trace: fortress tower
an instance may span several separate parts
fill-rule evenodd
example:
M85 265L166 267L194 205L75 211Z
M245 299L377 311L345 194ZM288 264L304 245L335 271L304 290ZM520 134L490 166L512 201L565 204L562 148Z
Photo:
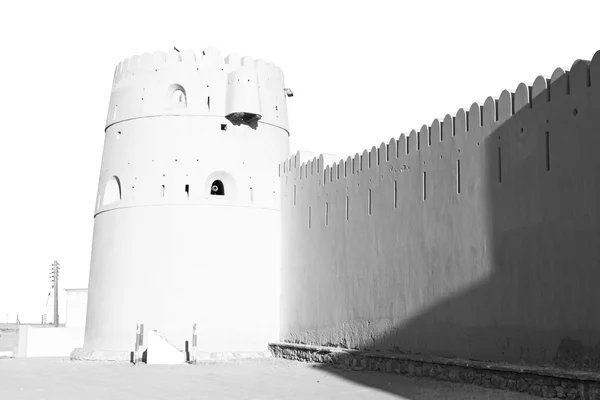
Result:
M265 351L269 340L278 340L280 237L280 196L279 163L290 156L287 112L282 70L271 63L231 54L223 60L217 50L209 49L199 54L190 51L147 54L127 59L116 68L105 132L105 141L96 207L84 351L130 352L134 344L136 323L144 323L147 329L157 329L176 345L182 347L191 337L193 323L198 325L198 350L214 352L229 351Z

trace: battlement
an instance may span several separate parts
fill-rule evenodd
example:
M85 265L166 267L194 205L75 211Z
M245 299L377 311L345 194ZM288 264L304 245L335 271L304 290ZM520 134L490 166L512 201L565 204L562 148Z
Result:
M449 147L454 151L462 146L468 146L467 142L479 143L482 139L481 135L470 135L470 133L481 133L485 136L512 117L526 109L534 109L557 101L561 104L566 96L581 94L593 85L600 85L600 51L597 51L591 61L576 60L570 70L557 67L551 76L538 76L532 84L519 83L515 91L503 90L498 98L489 96L483 103L473 103L468 109L460 108L454 115L448 114L442 119L436 119L429 125L424 125L420 128L381 144L336 162L328 155L317 156L309 152L299 152L279 165L280 176L297 180L305 180L320 186L333 182L345 180L373 169L396 169L396 159L404 159L408 165L411 159L427 160L431 153L445 153ZM573 113L582 112L575 107Z
M288 131L288 121L283 71L273 63L250 57L241 57L235 53L222 58L218 50L209 47L197 55L193 50L146 53L129 58L120 63L115 70L111 97L106 126L134 118L162 116L225 116L229 114L243 112L255 114L259 122L268 123Z

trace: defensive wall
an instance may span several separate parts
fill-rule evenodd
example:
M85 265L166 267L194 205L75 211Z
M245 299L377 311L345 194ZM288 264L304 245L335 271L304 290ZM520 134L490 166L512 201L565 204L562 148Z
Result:
M600 370L600 325L595 305L600 303L600 109L600 51L591 62L578 60L569 71L559 68L550 77L538 76L531 85L520 83L514 92L507 91L448 116L343 160L300 152L279 165L282 192L282 239L281 340L290 343L343 348L594 371Z

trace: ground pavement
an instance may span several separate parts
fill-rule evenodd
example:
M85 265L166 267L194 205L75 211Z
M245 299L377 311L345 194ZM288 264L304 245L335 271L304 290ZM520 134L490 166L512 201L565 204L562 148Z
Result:
M279 359L243 360L224 362L206 362L194 365L160 366L77 361L70 361L66 358L0 358L0 399L55 400L105 399L109 400L196 399L309 399L313 400L324 399L447 399L451 400L478 399L497 399L526 400L538 399L528 395L422 378L414 378L368 371L354 371L332 366L315 368L312 364ZM352 380L344 379L344 375L351 376Z

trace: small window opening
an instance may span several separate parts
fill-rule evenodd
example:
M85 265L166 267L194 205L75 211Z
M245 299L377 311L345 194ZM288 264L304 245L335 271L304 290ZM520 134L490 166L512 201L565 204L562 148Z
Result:
M223 185L222 181L218 180L215 180L211 185L211 190L210 194L213 195L221 195L221 196L225 195L224 185Z
M175 103L181 105L185 105L186 103L186 96L182 89L178 89L173 92L172 99L173 103Z
M395 210L397 207L397 197L398 199L397 193L398 195L397 188L397 181L394 181L394 190L393 205Z
M221 124L221 129L222 131L226 131L227 129L227 125L225 124Z
M210 111L210 96L208 96L207 99L207 103L208 111Z
M457 182L456 180L457 186L457 194L460 194L461 190L461 175L460 164L460 160L457 160Z
M550 171L550 142L549 131L546 131L545 134L545 140L546 160L546 171Z
M346 220L349 220L349 198L350 197L346 196L345 206L346 216Z
M186 184L185 187L185 191L187 199L189 199L189 184Z
M502 183L502 162L501 147L498 147L498 182L501 183Z
M372 213L372 194L371 189L368 189L367 204L368 211L368 215L371 215Z
M161 197L164 197L165 195L165 185L161 185Z

